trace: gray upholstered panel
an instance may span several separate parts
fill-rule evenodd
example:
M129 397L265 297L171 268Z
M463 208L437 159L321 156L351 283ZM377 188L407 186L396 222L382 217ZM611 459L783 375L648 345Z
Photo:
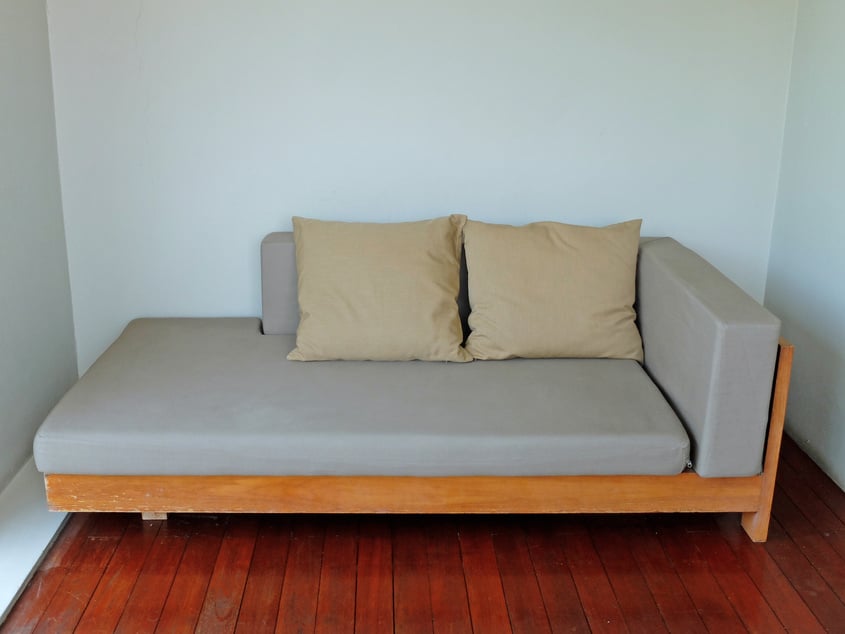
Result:
M760 473L770 397L780 326L779 320L698 255L668 237L641 244L638 272L638 313L645 354L645 368L658 384L685 424L693 445L692 456L695 470L703 476L745 476Z
M266 236L261 244L262 300L262 326L264 334L292 334L296 332L299 319L295 250L292 232L275 232Z
M294 344L293 335L260 336L258 319L146 319L134 321L55 408L39 430L35 443L36 464L42 472L112 474L375 474L394 475L543 474L675 474L684 469L688 455L688 439L678 419L639 364L625 360L509 360L458 364L427 362L289 362L284 357Z

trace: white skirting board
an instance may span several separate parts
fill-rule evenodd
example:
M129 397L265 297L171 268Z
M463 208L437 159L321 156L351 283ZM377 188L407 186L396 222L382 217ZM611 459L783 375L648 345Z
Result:
M0 623L2 623L14 602L57 534L67 517L66 513L51 512L47 510L43 476L35 469L34 461L31 457L24 465L5 489L0 492L0 579Z

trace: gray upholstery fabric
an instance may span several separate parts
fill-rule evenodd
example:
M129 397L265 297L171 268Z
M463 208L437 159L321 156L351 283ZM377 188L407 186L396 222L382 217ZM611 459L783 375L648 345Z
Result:
M693 445L693 465L701 476L745 476L760 473L780 325L780 321L699 256L672 239L662 238L641 244L638 271L638 316L645 354L645 368L657 383L685 424Z
M378 475L675 474L685 469L689 444L681 423L638 363L627 360L510 360L458 364L427 362L288 362L284 355L295 345L293 336L261 336L258 319L241 319L145 319L135 320L58 405L39 429L35 442L35 461L41 472L105 474L297 474Z
M261 243L262 297L262 326L264 334L295 334L299 320L299 314L295 249L292 232L276 232L267 235Z

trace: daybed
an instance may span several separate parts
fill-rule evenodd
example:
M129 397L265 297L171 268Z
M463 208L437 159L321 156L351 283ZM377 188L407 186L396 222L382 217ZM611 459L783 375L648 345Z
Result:
M152 519L170 512L339 513L468 513L741 512L743 526L754 541L766 540L793 348L779 337L779 321L696 254L669 238L642 240L637 271L637 314L645 355L644 364L628 359L517 359L468 363L336 361L301 363L287 360L299 318L293 234L273 232L262 243L263 318L136 319L57 405L36 434L34 459L46 478L48 503L52 510L139 512Z

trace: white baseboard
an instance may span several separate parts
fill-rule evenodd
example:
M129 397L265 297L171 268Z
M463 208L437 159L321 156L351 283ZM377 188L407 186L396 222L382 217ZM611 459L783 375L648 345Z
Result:
M58 532L68 514L47 511L43 476L35 469L34 461L31 457L15 476L6 488L0 491L0 573L0 624L6 615Z

